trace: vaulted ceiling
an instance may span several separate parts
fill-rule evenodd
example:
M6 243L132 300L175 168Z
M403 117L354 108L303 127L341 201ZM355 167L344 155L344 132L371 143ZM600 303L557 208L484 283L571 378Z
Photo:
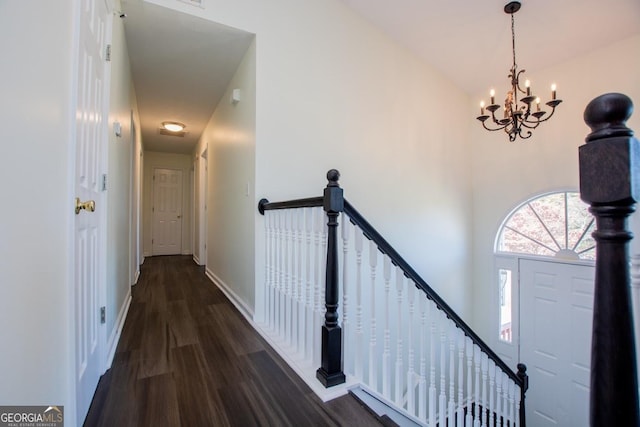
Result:
M127 13L125 30L141 119L141 126L146 148L151 150L190 153L253 37L249 33L179 13L139 0L122 0L123 11ZM421 57L469 94L477 94L493 85L498 86L505 84L511 61L511 24L509 16L503 10L506 0L393 0L340 0L398 42ZM517 63L531 73L567 59L640 33L640 0L525 0L515 18ZM184 138L159 135L158 129L162 120L174 120L189 124Z

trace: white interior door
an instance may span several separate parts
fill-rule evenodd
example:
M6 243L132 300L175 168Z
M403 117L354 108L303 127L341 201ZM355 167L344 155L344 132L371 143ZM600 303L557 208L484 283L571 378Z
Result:
M171 169L155 169L153 181L153 220L152 255L170 255L181 254L182 232L182 171Z
M106 33L109 22L107 9L104 0L84 0L81 7L78 74L78 93L76 119L77 136L75 189L78 200L85 203L85 209L76 210L74 234L75 238L74 266L74 295L76 412L78 423L84 421L99 379L103 372L106 346L106 334L100 322L100 307L104 300L103 264L105 257L104 246L105 238L104 229L105 207L101 180L104 161L106 134L106 94L108 90L106 64L103 54L106 46ZM91 209L94 201L95 212Z
M527 365L530 385L526 399L527 425L532 427L547 426L587 426L589 417L590 360L594 277L594 266L520 259L520 360Z

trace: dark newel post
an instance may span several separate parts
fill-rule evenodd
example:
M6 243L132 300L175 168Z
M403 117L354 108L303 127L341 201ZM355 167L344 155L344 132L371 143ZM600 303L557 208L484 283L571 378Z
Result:
M590 403L590 423L592 427L617 426L640 426L632 305L630 293L630 272L628 246L633 234L627 229L627 220L640 196L640 150L639 141L633 137L633 131L626 127L626 121L631 114L633 107L631 100L625 95L612 93L600 96L591 101L584 112L584 119L592 131L586 138L587 143L579 148L581 198L591 206L590 210L596 218L596 230L593 234L596 244L596 265L593 316Z
M526 421L525 398L525 394L528 389L528 376L526 372L527 368L525 364L519 363L517 366L517 374L518 378L522 381L520 401L519 418L520 421L519 424L520 427L526 427Z
M338 170L332 169L327 174L328 184L324 191L324 206L328 219L328 234L326 267L325 304L326 309L325 318L325 323L322 328L322 344L321 367L317 370L316 377L326 388L345 382L345 376L342 370L342 332L338 322L338 316L337 312L339 295L338 251L337 242L337 230L339 213L343 211L344 205L343 190L339 187L338 180L340 176Z

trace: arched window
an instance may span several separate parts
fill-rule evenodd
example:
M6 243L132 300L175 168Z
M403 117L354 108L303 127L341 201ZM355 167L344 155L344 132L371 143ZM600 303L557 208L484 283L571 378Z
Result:
M496 252L524 254L553 257L576 260L595 260L595 242L591 235L595 228L594 218L588 210L588 206L580 200L579 193L566 191L547 194L535 197L518 206L505 220L499 232L496 244Z

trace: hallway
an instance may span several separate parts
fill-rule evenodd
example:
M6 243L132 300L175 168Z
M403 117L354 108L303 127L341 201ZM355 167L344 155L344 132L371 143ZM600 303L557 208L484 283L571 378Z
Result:
M132 301L111 369L101 378L85 423L86 426L253 426L261 425L322 426L362 426L381 425L376 419L352 397L347 395L324 404L296 375L253 329L217 287L205 276L203 268L196 266L190 256L148 257L142 267L140 280L132 290Z

